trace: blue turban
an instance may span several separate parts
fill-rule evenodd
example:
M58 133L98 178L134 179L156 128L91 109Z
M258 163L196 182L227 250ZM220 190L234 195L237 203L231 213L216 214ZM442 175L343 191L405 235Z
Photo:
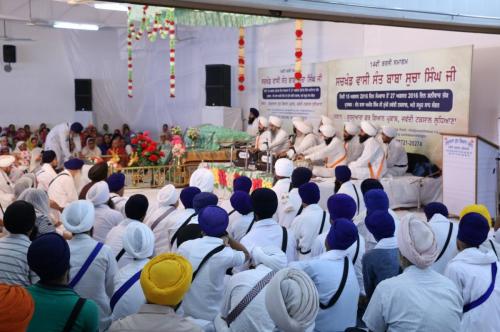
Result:
M70 129L71 131L79 134L80 133L83 131L83 127L81 123L77 122L74 122L70 127Z
M316 204L319 202L320 198L320 191L318 185L312 182L308 182L300 186L298 191L303 203L308 204L306 205Z
M458 232L457 239L471 246L477 247L481 245L487 238L489 230L489 225L487 220L481 215L477 213L468 213L460 219Z
M70 170L80 170L83 166L84 162L80 159L76 158L68 160L64 164L64 168Z
M301 167L297 167L292 173L291 178L292 188L297 188L306 183L309 182L312 177L312 172L309 168Z
M249 177L245 176L240 176L233 180L233 190L234 192L239 191L243 191L247 193L249 193L252 187L252 181Z
M335 220L330 229L328 235L327 233L326 241L330 250L344 250L348 249L351 245L357 241L358 237L358 231L356 227L353 222L345 218L341 218Z
M251 195L252 203L255 214L261 219L272 218L276 211L278 206L278 199L276 194L273 190L266 188L260 188L253 191Z
M43 151L42 156L42 163L51 163L55 158L56 160L56 153L52 150L45 150L47 151Z
M208 206L200 210L198 217L198 223L201 229L206 235L214 237L219 237L225 234L227 228L229 223L228 213L223 209L217 206Z
M351 172L348 166L342 165L341 166L337 166L335 169L335 176L336 180L342 183L349 181L351 178Z
M192 209L193 207L193 200L195 196L201 192L201 190L197 187L186 187L181 191L180 195L180 199L185 209Z
M126 217L130 219L142 221L147 212L149 204L147 197L141 194L135 194L130 197L127 201L125 205L125 213Z
M30 269L38 275L42 281L52 281L61 277L69 270L70 264L70 250L67 241L56 232L43 234L41 235L32 242L28 249L27 255L27 259Z
M356 213L357 209L356 203L352 197L346 194L334 194L328 199L327 204L328 209L331 221L341 218L345 218L349 220L353 219Z
M384 189L382 185L378 180L374 179L365 179L361 184L361 189L363 196L366 195L367 192L373 189Z
M125 175L122 173L112 173L107 179L107 181L110 192L117 192L121 190L124 187L125 183Z
M429 220L436 214L440 214L444 216L444 217L448 217L449 213L447 207L443 204L439 202L432 202L428 204L424 207L424 212L427 218L427 220Z
M216 195L212 193L206 192L202 192L193 197L193 207L196 213L199 213L201 209L202 209L209 206L214 205L214 206L218 204L218 199Z
M237 191L231 196L230 201L231 205L236 211L242 215L246 215L253 211L252 203L250 195L248 193L241 191Z
M374 211L377 210L383 210L387 211L389 208L389 200L387 194L381 189L373 189L369 191L368 191L364 197L365 203L367 209L367 213L368 215Z
M370 214L365 218L365 224L368 230L375 238L378 241L384 238L389 238L394 236L395 229L395 225L394 220L387 210L377 210Z

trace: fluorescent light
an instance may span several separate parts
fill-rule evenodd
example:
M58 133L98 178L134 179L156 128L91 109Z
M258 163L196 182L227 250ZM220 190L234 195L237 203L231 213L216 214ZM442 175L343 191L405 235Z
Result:
M127 12L128 10L127 6L122 4L114 3L96 3L92 6L97 9L106 10L120 11Z
M88 30L95 31L99 30L99 26L98 25L90 24L85 24L68 22L56 21L53 25L54 28L72 29L83 30Z

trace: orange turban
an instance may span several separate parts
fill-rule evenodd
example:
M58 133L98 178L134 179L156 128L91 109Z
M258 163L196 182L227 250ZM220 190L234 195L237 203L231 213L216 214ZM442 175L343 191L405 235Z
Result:
M0 284L0 331L19 332L26 330L30 322L34 312L34 302L31 296L27 290L20 286L8 285Z

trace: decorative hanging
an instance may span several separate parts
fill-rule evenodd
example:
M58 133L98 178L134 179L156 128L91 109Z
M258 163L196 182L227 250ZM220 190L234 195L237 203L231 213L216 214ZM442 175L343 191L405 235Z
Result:
M295 83L294 88L299 90L302 86L302 58L303 54L302 47L303 25L303 20L296 20L295 25L295 36L296 40L295 45Z
M128 83L128 97L133 98L133 82L132 41L134 40L139 41L145 32L149 41L154 42L157 40L159 35L161 39L165 39L169 38L170 51L169 58L169 62L170 66L169 71L169 85L170 97L175 97L175 42L174 9L169 9L154 13L154 16L148 16L147 12L149 7L147 5L142 7L142 13L141 22L137 32L133 21L132 6L128 6L128 29L127 33Z
M244 86L245 78L245 46L244 48L245 42L245 31L244 27L240 27L239 30L239 38L238 43L239 47L238 60L238 80L239 84L238 89L240 91L244 91L245 89L245 84Z
M170 41L170 97L175 97L175 42L176 44L175 35L175 27L174 20L172 19L169 26L170 27L169 31Z

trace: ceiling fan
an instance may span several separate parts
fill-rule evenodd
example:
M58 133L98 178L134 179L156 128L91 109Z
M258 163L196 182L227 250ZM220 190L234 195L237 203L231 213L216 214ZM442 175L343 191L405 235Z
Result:
M34 41L33 39L29 38L19 38L11 37L7 36L6 23L6 19L3 19L3 33L0 37L0 41L9 42L30 42Z

